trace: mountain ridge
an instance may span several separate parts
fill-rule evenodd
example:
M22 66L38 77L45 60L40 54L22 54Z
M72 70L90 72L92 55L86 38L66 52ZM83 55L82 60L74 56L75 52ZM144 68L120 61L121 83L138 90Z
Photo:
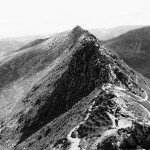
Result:
M52 61L48 62L49 65L46 73L42 72L44 74L37 83L28 91L26 96L19 101L18 105L22 105L22 109L14 114L12 113L8 116L6 115L1 122L1 136L0 145L3 149L12 150L10 149L21 150L39 150L43 149L58 150L70 150L91 149L95 150L102 149L114 149L118 148L126 149L133 148L138 149L138 147L145 148L149 147L147 139L148 139L150 130L149 125L150 111L150 105L148 100L150 93L149 83L145 81L144 77L136 74L136 72L125 64L121 58L116 54L106 49L97 38L87 31L78 26L70 32L64 33L55 37L54 43L49 39L38 45L48 52L60 50L60 54ZM34 46L23 51L34 50ZM64 50L58 48L63 46L64 44ZM57 45L56 50L54 44ZM17 110L17 105L15 107Z

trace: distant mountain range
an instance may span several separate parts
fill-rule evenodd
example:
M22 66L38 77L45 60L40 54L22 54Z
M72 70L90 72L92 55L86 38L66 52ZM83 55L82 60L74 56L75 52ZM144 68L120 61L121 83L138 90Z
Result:
M147 77L150 78L150 26L141 28L133 30L132 30L117 37L104 42L104 46L113 50L116 52L123 58L125 62L133 68Z
M103 28L89 29L90 32L94 35L100 40L103 41L103 40L107 40L117 37L122 34L127 32L131 30L139 28L144 27L143 25L133 25L135 26L130 25L128 26L120 26L112 28Z
M6 54L8 53L19 49L25 45L26 45L34 40L38 39L42 39L47 37L49 35L35 35L37 36L32 36L18 37L10 38L0 39L0 55L2 55L2 53L6 53Z

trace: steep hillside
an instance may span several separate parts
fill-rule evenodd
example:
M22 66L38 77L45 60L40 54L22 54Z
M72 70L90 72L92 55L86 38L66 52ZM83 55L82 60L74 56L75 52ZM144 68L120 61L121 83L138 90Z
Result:
M141 26L139 25L131 26L132 25L128 26L120 26L112 28L101 28L103 29L99 28L93 29L88 30L100 40L107 40L117 37L122 34L127 32L131 30L143 27L141 24Z
M104 43L105 46L113 50L119 54L124 60L127 64L128 64L133 68L147 77L150 78L150 66L149 68L150 60L150 27L145 27L139 29L133 30L119 36L119 37L109 40Z
M59 60L59 56L67 49L71 46L74 40L74 38L72 32L62 32L64 33L57 34L47 39L42 39L42 41L38 42L34 41L23 47L19 50L15 51L11 53L1 60L0 67L0 99L1 103L0 108L0 118L8 112L12 112L8 110L13 107L16 103L17 102L25 96L32 87L50 71Z
M121 58L117 54L113 53L101 46L101 43L93 35L77 26L72 31L59 34L51 39L47 39L35 46L31 46L26 49L23 49L15 54L16 61L20 57L31 52L35 52L31 60L37 60L39 62L31 65L27 64L28 69L27 73L19 74L18 78L9 82L12 84L16 83L20 86L22 82L28 81L28 87L24 82L23 91L26 85L28 90L23 92L22 96L14 103L15 99L11 99L13 104L1 118L0 139L0 148L6 150L91 150L139 149L149 149L150 135L150 104L149 100L150 92L150 81L146 79L141 75L137 73L125 64ZM47 63L42 64L42 56L47 60L48 59ZM8 60L2 65L7 65ZM40 62L42 67L38 68ZM40 57L36 57L39 53ZM23 68L24 64L20 67Z

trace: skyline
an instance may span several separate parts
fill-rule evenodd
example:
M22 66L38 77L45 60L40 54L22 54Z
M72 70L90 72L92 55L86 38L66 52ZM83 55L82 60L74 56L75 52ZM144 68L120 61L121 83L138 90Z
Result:
M37 0L4 0L6 1L0 0L0 38L18 37L34 35L48 34L52 33L59 32L71 29L77 25L79 25L85 29L98 28L110 28L118 26L131 25L146 25L144 26L150 25L150 10L149 8L150 4L150 0L81 0Z

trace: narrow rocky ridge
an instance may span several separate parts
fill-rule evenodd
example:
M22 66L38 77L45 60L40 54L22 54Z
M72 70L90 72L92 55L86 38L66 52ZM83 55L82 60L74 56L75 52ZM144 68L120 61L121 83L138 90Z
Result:
M148 101L148 95L146 91L140 87L138 81L135 81L135 78L139 78L133 72L133 70L129 73L127 69L130 69L122 62L118 56L114 55L114 56L103 47L100 48L101 51L100 54L108 57L106 61L102 64L103 60L98 64L101 64L107 68L109 78L108 76L106 83L105 84L105 80L96 85L99 87L100 91L96 98L93 98L93 101L83 122L81 122L68 133L67 140L69 141L70 145L68 149L71 150L92 149L94 150L101 149L146 149L150 148L148 143L150 134L150 114L149 110L142 105L141 102ZM60 149L57 147L63 147L63 144L58 146L53 149ZM114 63L115 59L116 57L116 62ZM102 75L99 79L104 76L101 74ZM128 73L131 76L127 76ZM100 67L101 69L104 67Z
M148 101L149 93L150 92L143 78L139 77L131 68L126 65L120 57L104 48L98 40L91 34L77 26L69 37L73 37L74 41L60 56L56 66L34 87L22 101L25 106L24 110L11 117L4 120L1 132L1 141L0 143L4 149L31 150L36 149L69 150L108 149L129 149L148 148L147 139L149 140L150 131L149 122L150 117L148 108L143 106L142 102ZM46 146L44 141L48 141ZM41 134L44 129L44 135ZM62 124L59 127L58 124Z

